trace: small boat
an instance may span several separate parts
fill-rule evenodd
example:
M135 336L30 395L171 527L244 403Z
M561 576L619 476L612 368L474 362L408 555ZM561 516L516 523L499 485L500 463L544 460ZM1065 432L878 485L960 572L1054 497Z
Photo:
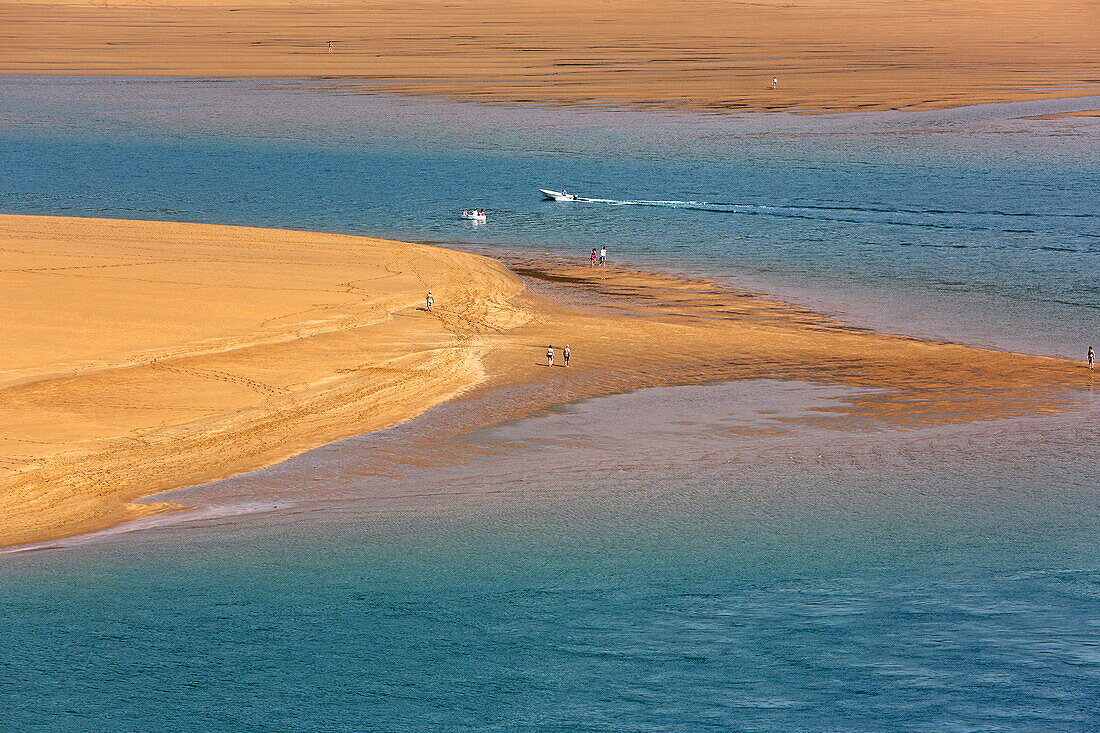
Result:
M487 221L487 215L485 211L481 210L463 210L459 215L459 219L483 222Z
M579 200L578 196L562 191L556 191L544 189L538 189L544 196L546 200L561 201L575 201Z

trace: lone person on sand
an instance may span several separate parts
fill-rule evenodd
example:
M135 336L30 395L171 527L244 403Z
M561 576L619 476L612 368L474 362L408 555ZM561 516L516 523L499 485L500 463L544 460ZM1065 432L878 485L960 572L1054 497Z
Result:
M564 366L567 367L569 366L571 354L569 345L568 344L563 347L563 356Z
M428 312L432 312L434 304L434 298L432 292L428 291L426 295L426 309Z
M1095 355L1094 348L1090 346L1087 352L1087 360L1089 369L1094 369L1094 359Z
M606 262L607 255L607 251L606 247L602 247L599 254L599 264L603 266Z
M778 78L774 76L771 82L771 87L773 90L777 88L778 82Z
M547 366L553 367L554 363L554 349L552 345L547 347L546 358L547 356Z

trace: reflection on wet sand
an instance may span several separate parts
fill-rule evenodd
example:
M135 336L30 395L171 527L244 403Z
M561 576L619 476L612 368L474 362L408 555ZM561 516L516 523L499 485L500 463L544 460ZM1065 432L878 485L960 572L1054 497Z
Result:
M870 332L765 296L732 291L711 281L548 260L509 261L510 273L493 260L436 248L350 237L135 222L96 223L127 241L128 228L139 227L145 244L111 265L109 277L75 262L89 253L68 252L63 287L95 286L103 305L105 290L145 287L165 261L148 244L185 226L204 236L233 235L238 247L258 248L247 258L229 258L214 247L166 261L176 274L162 288L202 289L217 309L221 290L258 276L252 300L270 298L273 312L253 314L259 326L241 325L235 334L206 333L205 347L165 342L152 354L127 341L130 357L61 372L49 365L25 365L23 379L3 389L0 417L10 437L3 480L10 511L5 511L0 537L13 544L89 531L172 507L131 504L134 498L259 468L331 441L397 424L464 392L450 425L435 425L433 451L404 450L401 462L429 464L496 450L462 439L476 429L546 412L561 404L655 387L765 379L849 388L843 397L787 419L831 428L916 427L1060 412L1073 408L1089 379L1087 368L1070 362ZM297 248L327 252L314 297L334 302L289 312L273 279L302 266ZM785 430L778 418L767 425L726 425L723 434L744 436ZM572 344L571 366L545 366L546 345ZM55 268L30 267L8 273L8 278L56 278ZM172 316L193 330L213 327L186 309ZM438 301L431 314L416 311L424 286L434 290ZM27 306L17 327L33 335L35 308ZM19 219L19 226L59 221L64 229L82 220ZM110 237L92 247L99 258L110 255ZM101 310L94 323L128 316ZM375 281L388 283L385 298L373 291ZM339 284L354 277L352 291Z

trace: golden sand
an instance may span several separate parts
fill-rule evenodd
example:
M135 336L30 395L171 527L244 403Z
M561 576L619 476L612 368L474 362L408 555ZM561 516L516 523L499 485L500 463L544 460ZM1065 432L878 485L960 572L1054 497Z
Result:
M298 2L269 0L0 0L0 71L23 73L312 77L346 91L387 91L484 101L605 102L723 110L865 110L945 107L986 102L1087 95L1100 91L1100 4L1092 0L760 0L747 3L728 0L452 0L446 3L422 0Z
M1082 110L1084 111L1056 113L1043 115L1030 116L1025 119L1042 120L1077 118L1096 118L1100 117L1100 110Z
M5 264L0 276L6 293L0 311L0 477L0 545L77 533L169 508L125 503L140 495L261 467L316 445L400 422L476 383L481 377L479 331L513 327L527 315L506 302L523 288L517 279L493 261L450 250L373 239L203 225L0 215L0 246ZM417 310L429 288L447 309L434 315Z
M888 427L962 421L1066 410L1088 377L1083 366L1056 359L1005 353L867 332L769 298L736 293L703 280L550 262L512 263L513 271L486 257L434 247L350 236L207 225L0 215L1 289L0 350L0 546L69 535L176 508L165 504L134 504L136 498L265 466L324 443L397 424L478 385L524 385L523 398L494 406L491 416L471 416L470 424L527 415L555 404L650 386L693 384L719 379L785 379L866 387L868 394L852 399L835 419L868 418ZM547 344L572 345L575 363L567 369L543 366ZM422 309L427 289L437 297L433 313ZM519 276L539 285L535 294Z

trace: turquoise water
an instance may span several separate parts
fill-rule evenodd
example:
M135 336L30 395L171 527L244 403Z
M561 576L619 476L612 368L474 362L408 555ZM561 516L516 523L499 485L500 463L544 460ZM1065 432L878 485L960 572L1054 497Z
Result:
M584 257L592 246L607 245L614 260L734 277L737 282L835 310L870 325L1042 353L1082 355L1100 314L1100 128L1096 120L1026 121L1019 116L1081 101L991 107L951 112L862 116L766 115L735 117L467 106L363 96L323 96L287 88L206 82L5 79L0 84L0 211L182 220L364 233L417 240L485 245L497 250L547 251ZM566 188L619 204L542 203L535 187ZM471 205L490 210L488 226L458 221L454 213Z
M1082 480L1100 468L1088 445L1033 447L1003 428L1004 436L973 432L867 445L833 440L822 461L796 448L786 461L724 465L679 442L678 455L690 465L635 464L633 451L577 477L577 458L555 446L455 472L432 484L430 471L403 479L423 491L463 488L471 477L487 495L387 503L351 499L357 445L237 480L233 493L331 481L346 494L253 518L225 517L11 557L0 574L6 611L0 689L8 730L216 730L943 731L1089 731L1100 721L1100 550L1094 485ZM552 440L566 434L536 419L526 426ZM973 460L975 448L1002 456L996 465ZM1059 428L1030 426L1045 442ZM602 418L589 410L579 414L588 426Z
M764 383L638 392L467 435L470 459L454 461L423 437L462 418L454 404L385 434L343 441L255 474L179 493L197 512L80 541L0 557L0 724L10 731L192 730L845 731L1093 731L1100 727L1100 514L1095 394L1070 416L910 431L825 431L789 421L844 394L829 388ZM1049 103L910 115L734 118L454 105L384 98L330 97L234 82L4 79L0 89L0 211L183 220L340 231L460 244L501 253L580 253L606 242L614 260L708 274L821 305L867 324L1046 353L1079 353L1096 336L1100 267L1100 125L1088 120L1028 121L1017 117L1050 110ZM565 187L610 201L579 205L542 203L535 186ZM716 439L717 428L774 426L781 419L789 434ZM452 219L456 208L489 208L490 224L474 228ZM428 467L380 459L413 442Z

